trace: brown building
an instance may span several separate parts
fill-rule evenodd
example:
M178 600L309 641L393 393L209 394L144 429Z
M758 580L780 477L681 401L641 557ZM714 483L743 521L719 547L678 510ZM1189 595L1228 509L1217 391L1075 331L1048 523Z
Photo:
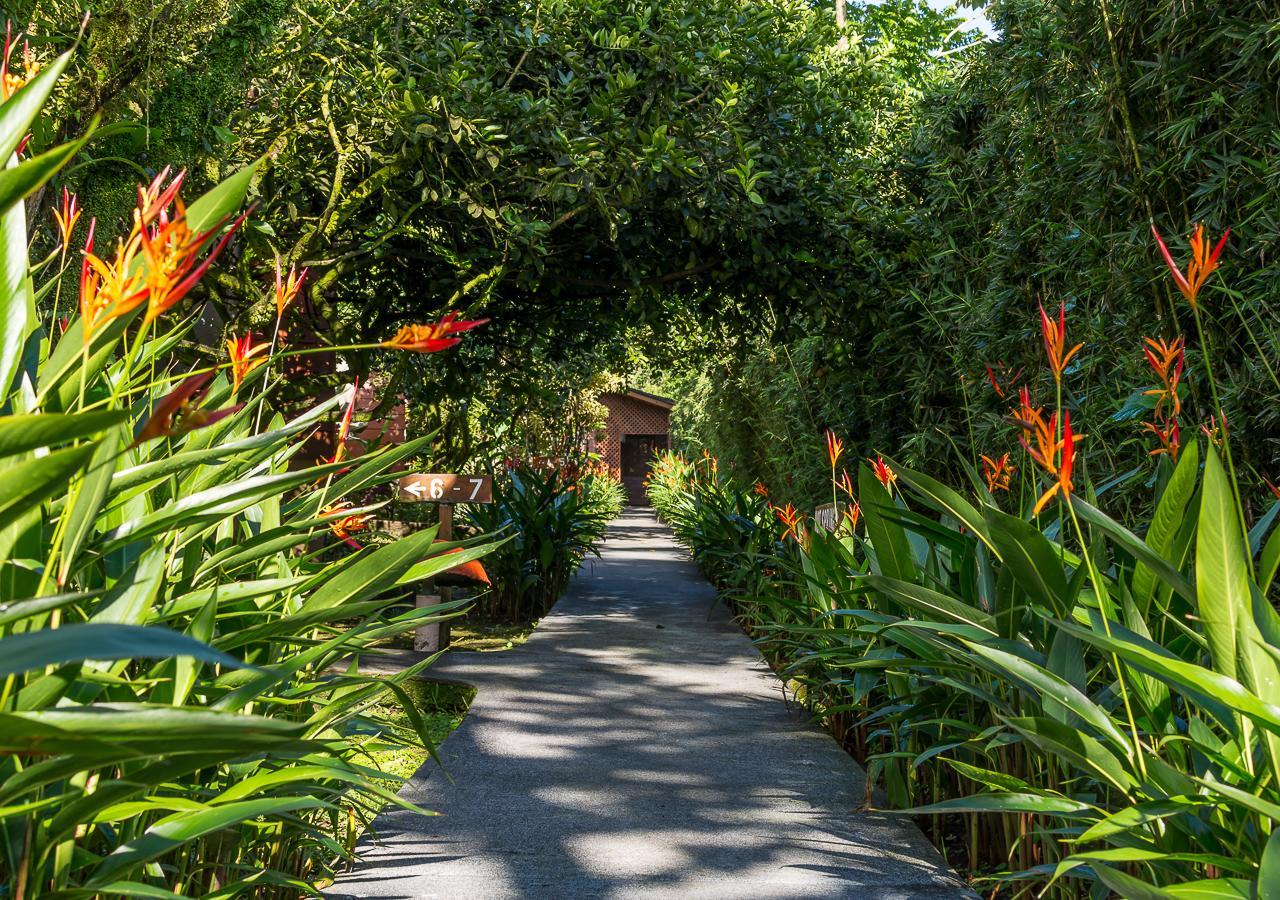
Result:
M609 411L605 430L596 435L591 447L612 470L619 471L631 505L647 505L643 484L649 464L655 453L670 446L670 411L674 404L673 400L637 390L601 394L599 400Z

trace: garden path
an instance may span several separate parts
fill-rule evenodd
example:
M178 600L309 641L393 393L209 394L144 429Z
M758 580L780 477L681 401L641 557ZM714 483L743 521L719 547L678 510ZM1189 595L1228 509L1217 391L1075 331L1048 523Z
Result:
M329 889L331 898L786 898L853 897L869 900L970 897L919 831L905 818L859 811L864 799L864 773L836 743L784 700L780 684L751 643L716 603L715 593L649 510L629 509L610 526L600 560L588 560L566 594L525 644L506 652L448 654L431 672L476 685L478 694L463 725L440 746L445 771L429 761L404 788L404 796L443 815L425 818L395 808L375 821L376 840L366 836L362 864Z

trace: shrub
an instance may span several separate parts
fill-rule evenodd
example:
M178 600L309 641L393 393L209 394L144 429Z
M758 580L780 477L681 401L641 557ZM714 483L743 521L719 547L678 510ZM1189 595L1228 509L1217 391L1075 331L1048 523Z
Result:
M510 468L496 485L493 504L466 508L469 523L483 533L510 536L486 560L486 566L493 583L493 591L479 598L477 606L482 615L494 620L527 621L543 616L559 598L583 558L594 550L608 522L618 514L623 504L623 491L617 479L606 473L577 474L573 471L530 467Z

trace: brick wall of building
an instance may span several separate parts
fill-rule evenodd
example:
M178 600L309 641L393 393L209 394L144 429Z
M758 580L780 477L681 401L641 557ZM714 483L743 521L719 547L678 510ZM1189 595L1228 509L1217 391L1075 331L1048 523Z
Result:
M621 393L608 393L600 396L599 400L609 411L606 428L591 443L590 449L600 454L603 462L621 475L622 459L621 448L623 435L668 435L670 426L669 410L661 405ZM623 481L631 503L638 505L646 503L641 477L624 477Z
M610 410L604 437L599 443L597 450L606 464L615 469L621 469L621 436L627 434L657 435L669 433L669 411L656 405L621 394L610 393L600 396L600 402Z

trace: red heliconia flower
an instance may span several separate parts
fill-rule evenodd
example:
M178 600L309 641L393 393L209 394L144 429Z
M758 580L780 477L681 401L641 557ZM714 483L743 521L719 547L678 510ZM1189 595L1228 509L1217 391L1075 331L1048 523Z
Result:
M1224 412L1220 419L1216 416L1210 416L1201 426L1201 432L1212 444L1220 448L1228 435L1228 426Z
M827 451L830 467L834 471L838 462L844 451L845 447L844 441L837 438L833 431L827 430L825 436Z
M1064 370L1074 356L1081 348L1083 344L1077 344L1068 351L1066 344L1065 302L1061 302L1056 322L1050 318L1042 304L1039 305L1043 341L1046 351L1050 368L1054 375L1056 382L1060 382Z
M1011 486L1011 477L1017 469L1010 462L1010 454L1006 452L996 459L986 455L981 456L985 478L989 492L994 493L998 490L1009 491Z
M1161 253L1180 292L1186 297L1193 309L1197 309L1197 300L1199 291L1218 265L1219 258L1230 235L1230 229L1225 231L1212 251L1209 250L1209 243L1205 237L1203 224L1196 224L1189 241L1192 253L1185 275L1180 269L1174 260L1168 248L1153 223L1152 231Z
M461 339L453 335L473 329L488 322L487 318L465 321L458 321L456 311L446 314L438 323L423 325L404 325L394 337L380 344L385 348L424 353L437 352L459 344Z
M226 341L233 379L233 393L237 392L246 376L269 360L264 356L269 350L268 344L253 345L252 334L247 333L239 338L233 338Z
M867 459L872 465L873 474L876 478L892 496L898 476L887 464L882 457L878 455L875 460Z
M1272 494L1275 499L1280 500L1280 487L1279 487L1268 479L1263 478L1268 489Z
M65 186L62 193L62 204L60 209L55 208L52 212L60 236L61 246L64 250L69 247L73 231L82 213L78 205L78 199L76 194L70 193Z
M212 376L211 371L191 376L157 403L151 415L145 423L131 446L135 447L150 440L160 437L179 437L191 431L211 425L239 411L244 405L239 404L216 411L206 411L193 406L205 389Z
M1015 371L1010 370L1004 363L996 363L995 369L989 364L985 366L987 378L997 397L1003 399L1009 391L1016 387L1024 372L1021 368Z
M149 225L165 210L174 203L185 179L186 169L182 170L166 184L172 167L165 167L147 186L139 185L137 189L138 200L134 215L135 229L140 230Z
M768 487L762 481L756 481L753 487L753 493L767 500L769 498L770 494Z

